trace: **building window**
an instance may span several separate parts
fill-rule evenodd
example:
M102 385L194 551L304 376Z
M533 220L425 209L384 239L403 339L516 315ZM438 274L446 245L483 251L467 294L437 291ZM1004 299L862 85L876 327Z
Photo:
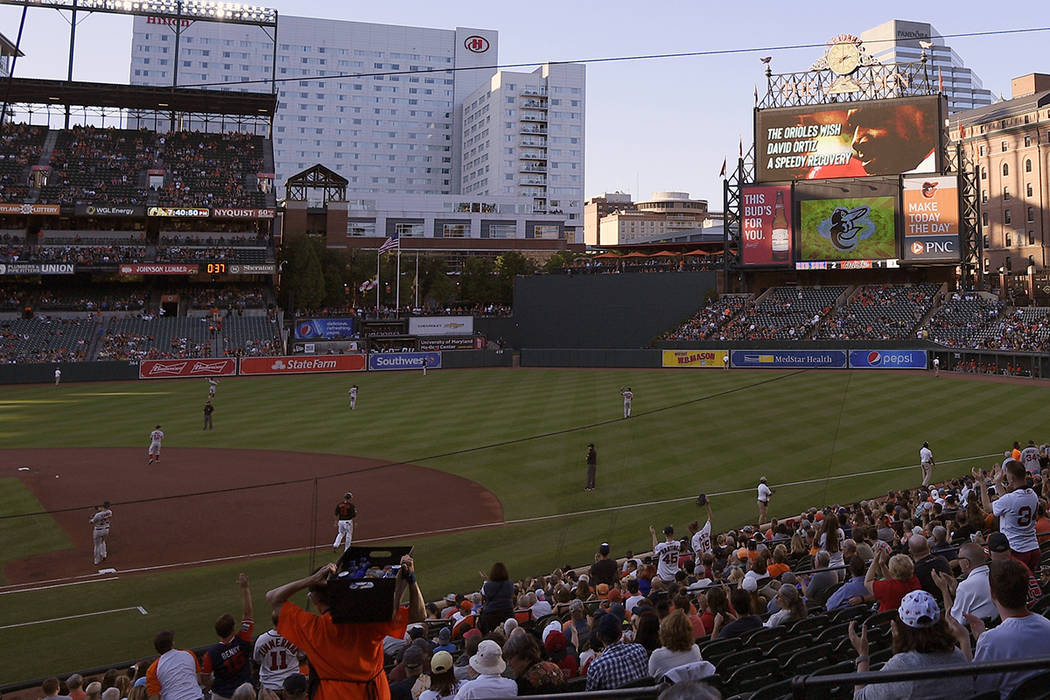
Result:
M442 233L444 238L463 238L467 236L467 224L449 224L447 223L442 225Z
M424 237L424 230L423 223L399 223L395 225L395 232L400 237Z
M1012 263L1011 256L1006 256L1005 261L1005 269L1008 271L1012 270Z
M1011 234L1009 231L1005 232L1005 247L1009 248L1010 247L1012 246L1012 238Z
M488 229L490 238L498 238L503 239L514 238L516 235L516 224L491 224Z
M1027 134L1024 138L1024 146L1026 147L1030 147L1031 145L1031 136Z
M987 190L982 190L981 195L981 199L982 203L986 203L988 200L988 195Z
M559 229L558 225L543 225L539 224L534 227L534 237L537 239L557 239L559 236Z
M980 156L986 156L987 154L987 149L985 145L980 145L978 149L978 152Z
M988 222L988 213L983 211L982 216L982 225L986 227L989 225Z
M1004 201L1007 201L1011 199L1011 195L1010 192L1009 187L1003 187L1003 197Z
M980 177L982 180L987 179L987 168L983 166L982 166L980 170Z
M348 236L355 237L365 237L363 236L374 237L376 234L376 226L375 221L348 221Z
M1030 183L1026 185L1026 196L1029 197L1033 197L1033 187Z
M1009 166L1007 163L1003 163L1002 166L1002 175L1005 177L1009 175Z
M1011 213L1009 209L1005 209L1003 213L1003 220L1004 224L1011 224L1012 220Z
M1007 143L1004 139L1004 141L1001 141L1001 152L1007 152L1008 148Z
M1031 159L1027 159L1026 158L1024 168L1025 166L1025 172L1032 172L1032 163Z
M1030 206L1027 209L1027 221L1029 222L1033 222L1034 220L1034 208Z
M983 245L986 249L990 247L990 238L986 233L983 237Z
M1034 231L1029 230L1028 233L1028 245L1030 246L1034 246L1035 244L1035 238Z

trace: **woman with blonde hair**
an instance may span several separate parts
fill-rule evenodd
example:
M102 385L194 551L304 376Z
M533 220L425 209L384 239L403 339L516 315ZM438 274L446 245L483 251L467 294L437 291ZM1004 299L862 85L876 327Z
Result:
M908 555L900 554L889 556L890 550L888 546L882 545L878 549L865 576L865 585L868 591L879 603L878 613L897 609L905 595L922 587L914 571L914 562Z
M102 691L102 687L101 683L97 681L93 681L85 687L85 693L86 695L85 700L100 700Z
M808 613L807 608L798 591L793 585L784 584L777 591L775 600L780 609L769 617L764 626L768 628L775 627L807 618Z
M811 559L802 535L797 532L791 537L790 550L787 557L787 562L793 572L799 570L804 564L806 568L810 568L811 563Z
M695 642L692 623L683 610L676 609L665 617L660 623L659 632L660 647L651 652L648 667L650 677L657 679L672 668L701 661L701 653Z

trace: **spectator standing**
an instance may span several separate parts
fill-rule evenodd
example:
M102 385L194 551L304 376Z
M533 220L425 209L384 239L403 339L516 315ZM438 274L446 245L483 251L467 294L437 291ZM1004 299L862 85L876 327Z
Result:
M768 486L767 478L763 475L757 488L757 497L759 521L759 527L766 522L769 502L775 491Z
M648 654L642 645L634 643L625 643L621 641L623 626L618 616L608 613L601 616L594 632L605 647L600 655L588 665L586 679L586 691L617 689L645 677L648 671Z
M150 700L159 700L162 696L164 700L200 700L203 695L200 684L200 669L196 655L189 651L174 648L174 633L169 630L158 632L154 640L154 647L159 656L149 667L146 674L146 687Z
M497 626L513 615L514 584L509 578L509 573L504 563L496 562L492 567L487 578L482 586L483 605L481 614L478 620L478 626L483 634L487 634Z
M263 633L256 639L253 650L253 659L259 668L260 696L261 700L276 700L286 678L298 672L300 657L305 658L300 651L277 632L278 615L275 611L272 616L273 628Z
M657 577L666 583L674 581L679 569L678 562L681 545L674 537L674 528L668 524L663 530L665 541L659 542L654 525L650 525L649 529L652 539L654 556L658 560L657 571Z
M480 698L517 697L518 687L514 680L502 677L506 667L499 644L492 640L482 640L478 646L476 653L470 657L469 664L472 669L479 674L476 678L463 684L455 696L456 700L470 700Z
M224 614L216 621L214 629L221 641L214 645L203 655L202 673L213 677L209 685L213 700L227 700L231 698L238 687L251 680L253 609L248 577L241 572L238 577L242 600L242 618L239 629L235 632L235 620L231 614Z
M611 549L609 543L603 542L600 546L595 558L595 561L590 568L589 573L591 583L596 585L604 583L612 587L618 582L618 567L616 561L610 558L610 553Z
M998 626L986 631L983 623L977 616L967 615L971 629L978 638L974 662L990 662L1050 656L1050 620L1027 610L1028 579L1029 573L1021 563L1014 560L992 561L989 567L988 581L992 600L1002 620ZM1021 671L1001 674L984 674L977 676L977 691L998 690L1004 699L1027 677L1039 671Z
M999 518L999 530L1007 537L1013 557L1025 564L1031 572L1039 568L1040 552L1035 526L1038 510L1038 496L1027 484L1025 467L1018 461L1013 459L1006 462L1001 469L997 469L993 472L992 481L998 490L1006 492L992 502L989 488L981 488L981 498L984 509Z
M384 660L382 643L385 636L404 638L408 622L422 622L425 618L425 607L416 579L412 557L402 557L392 602L392 619L388 622L335 624L329 615L328 580L338 572L334 564L328 564L309 576L273 589L267 593L267 602L279 612L278 633L306 653L321 680L313 700L363 700L367 698L389 700L390 693L383 667ZM308 588L310 597L320 614L312 615L290 601L291 595ZM409 607L401 607L400 602L407 588L409 592Z
M44 698L57 698L60 700L71 700L70 696L59 694L61 685L59 680L56 676L45 680L40 687Z

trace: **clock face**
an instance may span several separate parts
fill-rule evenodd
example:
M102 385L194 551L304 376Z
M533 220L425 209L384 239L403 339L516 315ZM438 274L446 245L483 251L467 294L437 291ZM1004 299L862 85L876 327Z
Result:
M858 66L860 61L860 53L858 48L853 43L839 43L831 46L828 50L826 56L828 67L833 71L841 75L846 75L853 72Z

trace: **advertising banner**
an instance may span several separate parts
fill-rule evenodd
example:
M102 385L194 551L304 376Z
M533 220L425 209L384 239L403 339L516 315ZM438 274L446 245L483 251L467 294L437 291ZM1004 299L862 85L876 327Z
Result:
M728 355L728 351L722 350L662 350L662 366L666 368L670 367L683 368L725 368L725 359Z
M119 270L120 274L161 275L188 275L197 274L199 270L199 265L192 264L155 263L157 264L132 264L120 265Z
M799 258L805 260L888 259L897 257L895 215L896 199L892 197L856 197L850 198L802 201L800 205L799 236Z
M812 351L794 350L775 350L771 351L757 350L732 350L731 355L731 365L735 368L831 368L838 369L847 367L847 354L845 350L816 350Z
M150 379L231 376L236 374L237 362L235 358L214 358L210 359L164 360L143 360L139 366L139 379Z
M210 209L201 207L150 207L147 212L150 217L201 218L207 218L210 214Z
M244 375L270 375L316 373L332 373L364 371L366 364L364 354L348 354L305 357L297 356L253 357L241 358L239 374Z
M473 316L442 316L440 317L409 317L408 322L408 334L419 336L436 336L469 335L473 334Z
M743 191L743 216L741 224L741 264L747 266L755 265L770 266L778 265L789 266L792 261L792 195L790 186L744 186Z
M941 143L940 97L924 97L852 102L840 104L759 110L755 113L756 182L804 180L939 172Z
M927 351L923 350L850 350L849 355L849 367L856 369L914 369L923 370L927 369Z
M61 211L60 205L40 204L4 203L0 203L0 214L42 215L58 215Z
M238 275L243 274L267 274L271 275L276 273L276 264L229 264L227 267L228 274Z
M368 355L368 367L369 371L393 370L405 370L422 369L425 360L428 369L441 368L441 352L418 352L402 353L394 352L392 353L373 353Z
M903 242L902 259L911 262L958 262L960 258L960 223L958 181L954 175L933 177L907 177L903 179L902 195Z
M330 339L349 338L354 334L355 322L354 318L324 318L320 319L307 319L298 321L295 327L294 336L296 340L309 339Z
M424 337L419 339L418 344L419 349L423 351L443 351L464 350L485 349L485 338L481 336L461 336L444 338Z
M211 216L215 218L239 218L243 219L274 218L275 214L274 210L270 209L240 208L223 208L213 207Z
M75 273L75 265L70 263L47 263L43 264L33 263L0 263L0 275L67 275Z
M75 215L93 217L97 216L102 217L140 217L145 215L145 208L141 206L107 206L85 205L76 205L74 209Z

